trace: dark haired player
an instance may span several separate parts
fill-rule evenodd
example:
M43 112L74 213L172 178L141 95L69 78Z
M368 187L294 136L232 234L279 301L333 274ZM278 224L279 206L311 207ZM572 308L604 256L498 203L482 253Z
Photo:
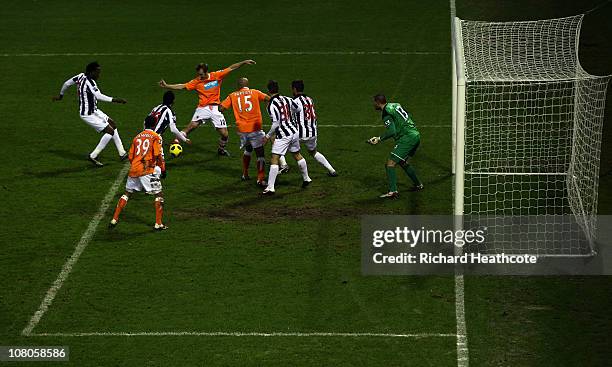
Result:
M103 112L97 108L97 101L111 102L125 104L126 100L119 98L114 98L104 95L99 89L95 81L100 77L101 67L98 62L93 61L86 66L85 73L81 73L65 81L61 89L60 93L52 98L53 101L59 101L63 99L63 95L70 86L77 85L77 92L79 104L80 118L99 133L104 133L95 149L89 154L88 159L95 165L100 167L104 165L97 158L112 138L116 146L121 160L127 159L127 154L124 148L114 121Z
M279 157L284 155L288 152L292 153L302 174L303 181L302 188L306 188L312 181L308 174L307 165L306 161L300 153L300 146L298 129L293 120L292 115L297 109L297 107L292 99L288 97L280 95L278 83L274 80L270 80L267 86L268 91L271 97L268 106L268 110L272 123L271 130L265 135L264 144L274 136L275 136L272 147L272 151L271 162L269 171L267 188L263 191L262 195L273 195L275 192L275 181L279 171Z
M337 177L337 173L333 167L322 153L317 151L317 139L318 135L317 120L313 99L304 93L304 84L303 80L295 80L291 83L293 98L297 108L293 115L299 130L300 143L305 145L311 156L319 163L326 168L330 177ZM288 172L288 166L283 156L279 158L280 164L280 173Z
M178 90L196 90L199 97L199 103L190 123L186 128L182 130L186 136L200 125L210 120L218 132L220 136L218 144L218 155L229 156L226 148L228 137L227 125L223 115L218 108L220 101L220 92L222 81L230 72L239 68L244 65L251 65L256 63L252 60L244 60L219 71L209 72L208 65L202 62L196 66L197 77L188 82L183 84L168 84L162 79L158 84L163 88Z
M173 91L166 91L163 96L162 100L162 104L158 105L152 109L150 115L156 119L156 124L153 130L161 136L169 128L179 141L191 144L191 142L183 132L179 131L176 125L176 116L172 108L175 98Z
M387 193L380 195L380 198L394 198L398 197L397 181L395 168L398 163L414 183L414 186L409 191L419 191L423 189L423 185L418 178L414 169L409 163L410 160L414 155L420 144L420 135L410 114L404 110L399 103L387 103L386 97L382 94L378 94L373 97L374 103L374 109L382 111L382 119L386 128L385 132L381 137L376 136L369 139L367 142L373 145L393 137L396 143L395 147L392 151L386 164L386 168L389 190Z
M144 191L147 194L155 196L155 209L156 217L154 229L160 231L168 228L162 223L163 207L164 201L162 191L161 178L164 178L166 174L165 165L162 148L162 137L153 130L157 122L153 116L150 115L146 117L144 125L145 129L134 138L129 153L129 158L131 165L126 184L125 192L119 200L112 219L109 224L109 228L114 228L117 224L119 219L119 215L126 205L132 193Z

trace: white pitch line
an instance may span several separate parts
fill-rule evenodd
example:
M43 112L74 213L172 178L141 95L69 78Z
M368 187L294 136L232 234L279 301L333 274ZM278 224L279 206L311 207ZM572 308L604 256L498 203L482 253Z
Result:
M468 340L466 327L465 314L464 291L464 276L458 273L455 277L455 300L456 320L457 330L456 334L457 342L457 367L469 367L469 357Z
M57 278L47 292L38 309L31 318L28 324L22 331L22 335L27 336L31 335L33 330L40 321L49 308L61 287L68 277L79 258L93 237L100 222L114 197L130 167L129 163L126 163L121 170L101 203L98 211L91 220L87 228L81 237L72 255L64 264Z
M361 127L366 127L368 128L373 127L380 128L384 128L384 126L381 121L381 124L325 124L318 124L317 127L332 128L339 128L348 127L352 128ZM449 128L452 126L448 125L417 125L417 128Z
M1 57L61 57L84 56L160 56L203 55L256 55L283 56L306 55L392 55L402 56L405 55L448 55L450 52L428 51L258 51L213 51L209 52L124 52L76 53L8 53L0 54Z
M331 332L234 332L207 332L185 331L169 331L165 332L85 332L63 333L39 333L31 334L28 336L47 337L85 337L108 336L130 337L151 336L192 336L215 337L221 336L238 337L360 337L415 338L450 337L456 337L455 333L422 333L404 334L382 333L353 333Z

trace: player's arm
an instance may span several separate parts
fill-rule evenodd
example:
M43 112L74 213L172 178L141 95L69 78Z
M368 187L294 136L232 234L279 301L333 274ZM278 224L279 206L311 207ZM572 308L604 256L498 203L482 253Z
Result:
M101 92L97 87L92 87L94 88L90 88L91 92L94 94L97 99L106 102L111 102L123 104L124 104L128 102L124 99L120 98L114 98L106 95Z
M169 118L169 127L172 133L176 136L179 141L184 142L188 144L191 144L191 140L187 138L185 134L178 129L176 125L176 118L172 112L168 111L166 113L168 114L167 118Z
M389 139L389 138L394 136L396 132L395 126L390 116L384 120L384 123L386 127L385 133L383 135L379 136L375 136L369 139L368 139L367 143L374 145L378 144L381 140L382 141Z
M396 134L396 130L395 125L392 120L391 117L389 117L383 121L386 127L385 133L381 136L380 137L380 141L384 141L392 137Z
M59 101L63 99L63 96L68 88L75 84L78 79L78 75L69 79L64 82L60 91L59 95L51 97L53 101Z
M253 65L257 63L253 60L249 60L251 59L247 60L244 60L240 62L231 65L227 68L231 71L237 70L238 69L244 65Z
M161 79L158 83L160 87L167 89L178 90L186 89L186 84L167 84L164 79Z
M219 107L219 111L222 112L229 109L232 105L232 102L229 94L221 103Z

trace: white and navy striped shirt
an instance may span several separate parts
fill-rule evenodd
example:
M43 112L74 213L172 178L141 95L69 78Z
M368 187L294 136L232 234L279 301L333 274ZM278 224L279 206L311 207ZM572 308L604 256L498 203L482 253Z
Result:
M97 109L97 99L107 102L111 102L113 98L102 94L98 88L95 80L87 77L84 73L81 73L67 80L63 85L59 95L63 95L67 88L73 85L77 84L77 92L79 103L79 111L81 116L92 115Z
M298 125L300 138L308 138L317 136L317 119L312 98L303 94L294 97L294 101L297 106L297 109L294 113L294 118Z
M298 132L297 126L293 120L292 116L298 108L291 98L276 94L269 100L268 110L272 123L272 128L268 134L269 137L273 132L276 133L276 138L282 138L292 136Z
M176 126L176 118L172 110L168 105L160 104L152 109L150 115L156 117L157 123L154 129L153 129L157 134L162 135L171 124Z

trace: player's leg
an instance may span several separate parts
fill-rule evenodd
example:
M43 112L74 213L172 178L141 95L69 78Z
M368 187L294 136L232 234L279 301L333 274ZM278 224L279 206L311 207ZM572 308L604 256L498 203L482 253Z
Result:
M196 129L201 125L201 121L199 120L192 120L181 132L186 136ZM177 141L178 143L178 139L176 139Z
M388 192L379 196L381 198L394 198L398 197L397 178L395 166L396 166L398 158L394 157L393 153L392 153L385 166L388 184Z
M126 184L126 189L124 193L120 198L116 206L113 216L110 223L109 224L109 228L113 228L117 225L119 218L120 214L127 204L128 201L133 191L130 187L133 185L129 183L130 178L128 176L128 181Z
M262 131L257 131L247 134L249 144L254 148L257 159L257 172L258 170L257 179L257 185L262 186L266 186L265 179L265 160L264 141L265 133ZM279 159L280 162L280 156Z
M164 225L162 221L163 213L163 208L164 200L163 196L161 180L160 176L161 172L161 168L155 167L154 173L141 177L140 180L147 194L155 196L154 202L155 212L155 221L154 230L164 230L168 227Z
M328 170L328 175L331 177L336 177L337 173L333 167L326 158L323 154L317 151L317 137L315 136L310 138L302 140L307 148L311 156Z
M405 138L398 142L397 148L395 150L396 155L405 157L403 159L397 162L412 181L414 185L409 191L419 191L423 189L423 185L417 176L415 169L410 164L410 160L415 154L420 144L420 138L418 135Z
M297 164L299 169L302 174L303 180L302 187L305 188L309 185L312 180L308 174L308 170L306 161L300 153L300 144L299 137L293 140L288 149L292 154Z
M261 193L264 195L270 195L275 193L275 182L279 172L279 158L281 154L274 153L274 145L273 146L273 151L271 157L270 166L268 176L268 181L266 189ZM276 143L283 139L276 139L274 144L278 144Z
M216 128L217 132L219 133L218 148L218 155L223 156L228 156L230 155L226 148L229 137L227 128L225 127L221 127L223 128Z
M88 156L88 160L98 167L102 167L103 165L97 158L106 146L112 139L112 135L114 134L114 130L109 124L106 120L95 114L87 115L81 117L82 120L101 134L100 141L94 149Z
M114 143L119 154L121 160L125 160L128 156L128 155L124 147L117 128L115 122L109 117L105 115L102 111L98 110L97 113L104 115L110 127L113 131L111 135L112 135L112 139Z
M157 193L156 192L154 201L155 207L155 211L156 219L154 227L155 230L159 231L168 229L168 227L167 226L163 224L162 219L163 215L163 211L164 201L163 194L161 191Z
M253 149L252 145L248 143L245 143L244 148L242 160L242 180L244 181L249 179L249 168Z
M280 156L279 160L280 166L280 174L284 174L288 172L289 171L289 167L286 160L285 156L283 155L284 156Z

